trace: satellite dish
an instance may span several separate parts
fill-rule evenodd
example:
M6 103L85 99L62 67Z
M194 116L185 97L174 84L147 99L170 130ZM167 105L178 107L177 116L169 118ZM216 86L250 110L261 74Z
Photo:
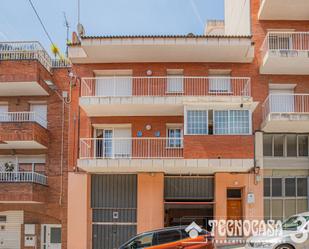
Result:
M84 36L85 34L85 30L82 24L80 23L78 23L77 27L77 31L79 36Z

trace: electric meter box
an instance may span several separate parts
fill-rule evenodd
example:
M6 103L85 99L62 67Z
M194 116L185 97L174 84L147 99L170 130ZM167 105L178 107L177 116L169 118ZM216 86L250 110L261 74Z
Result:
M24 227L24 234L27 235L35 235L35 224L25 224Z
M34 235L25 235L25 239L24 244L25 247L36 247L36 236Z

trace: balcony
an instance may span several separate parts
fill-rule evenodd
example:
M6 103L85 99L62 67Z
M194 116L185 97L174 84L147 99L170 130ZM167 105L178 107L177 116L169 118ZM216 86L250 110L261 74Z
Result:
M34 164L0 164L0 181L1 185L0 196L0 203L41 203L45 202L46 198L46 194L47 178L42 171L37 171L44 168L45 166ZM14 168L7 169L13 165Z
M167 115L183 115L184 105L192 103L217 104L223 105L238 106L242 103L245 105L251 105L252 103L250 84L250 78L242 77L174 77L169 76L161 77L130 77L118 76L114 77L82 78L81 95L79 103L88 116L144 116Z
M45 96L49 95L49 90L48 86L39 75L39 68L37 65L36 61L42 65L47 71L51 72L53 68L70 67L71 65L67 59L52 59L39 42L0 42L0 60L5 71L0 72L0 96ZM19 64L15 61L21 62Z
M261 0L260 3L260 7L258 15L260 21L261 20L309 20L309 2L306 0Z
M263 104L262 108L263 110L263 117L262 130L269 132L309 132L309 94L273 94L268 96L268 97Z
M266 36L262 48L262 64L260 67L260 74L272 74L295 75L309 75L309 32L269 32Z
M47 121L35 112L5 112L0 114L0 149L43 149L47 148L48 140Z
M78 167L88 172L107 173L116 172L120 173L153 172L163 172L169 174L212 174L215 172L223 172L227 170L234 172L248 171L253 165L253 157L243 158L232 158L218 159L219 158L206 159L198 158L184 159L186 141L182 138L166 138L152 137L142 138L132 137L128 138L84 138L80 140L80 153L78 161ZM192 143L193 138L187 142ZM202 147L201 143L196 143ZM190 150L185 153L189 154Z

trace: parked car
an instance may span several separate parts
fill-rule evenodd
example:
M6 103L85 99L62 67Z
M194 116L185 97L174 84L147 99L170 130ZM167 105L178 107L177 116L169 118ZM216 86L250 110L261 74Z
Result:
M305 212L307 213L303 213L296 215L292 216L287 219L282 223L282 227L279 233L271 235L272 236L266 235L262 235L254 236L248 239L246 245L246 249L305 249L309 249L309 212Z
M137 235L121 246L120 245L119 249L139 249L143 248L154 249L213 249L213 240L209 232L202 229L198 232L198 236L192 239L186 231L187 227L181 226L176 227L171 227L153 231L147 232Z

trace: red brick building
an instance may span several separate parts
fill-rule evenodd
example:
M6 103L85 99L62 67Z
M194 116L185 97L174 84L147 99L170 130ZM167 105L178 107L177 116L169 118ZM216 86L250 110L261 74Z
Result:
M69 92L69 82L67 70L71 66L64 61L56 61L51 59L39 43L35 42L0 42L0 49L0 187L0 216L1 222L0 242L2 248L62 248L66 248L67 235L66 231L67 223L67 193L69 105L64 102L69 100L62 97L62 93Z

